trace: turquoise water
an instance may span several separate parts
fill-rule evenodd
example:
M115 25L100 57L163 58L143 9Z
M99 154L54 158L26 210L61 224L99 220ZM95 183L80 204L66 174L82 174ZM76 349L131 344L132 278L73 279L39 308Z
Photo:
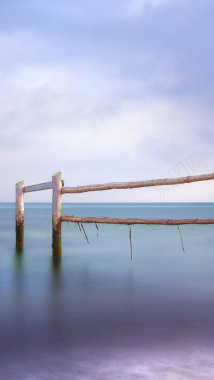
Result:
M133 260L130 259L129 226L99 225L98 238L95 225L84 225L89 242L88 244L83 233L73 224L62 223L62 262L57 264L53 262L51 256L51 203L25 203L25 246L22 255L14 250L15 236L14 203L0 203L0 210L0 351L0 379L183 379L214 379L214 318L214 225L194 226L180 226L185 252L183 250L177 226L132 226ZM214 204L63 204L62 213L67 215L148 218L214 218Z

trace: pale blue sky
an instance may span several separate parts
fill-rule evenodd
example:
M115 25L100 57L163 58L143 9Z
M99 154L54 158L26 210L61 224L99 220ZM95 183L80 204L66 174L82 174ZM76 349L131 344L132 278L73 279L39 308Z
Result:
M213 146L214 136L214 89L214 3L210 0L185 0L65 1L6 1L0 3L0 70L1 81L0 92L1 158L0 162L4 180L0 193L0 201L14 201L14 186L17 181L24 179L26 185L48 181L54 173L61 170L67 186L116 181L140 180L168 176L214 172ZM65 201L214 201L214 185L213 181L207 183L188 185L164 193L153 189L144 189L63 196ZM51 201L51 191L27 194L26 200Z

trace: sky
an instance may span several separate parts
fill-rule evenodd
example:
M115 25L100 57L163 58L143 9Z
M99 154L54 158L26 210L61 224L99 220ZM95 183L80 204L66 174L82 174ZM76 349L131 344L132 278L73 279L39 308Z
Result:
M25 186L50 181L54 173L61 171L66 186L73 186L111 182L132 181L208 173L214 172L213 144L214 140L214 28L214 2L210 0L97 0L59 1L49 0L13 1L0 1L0 105L0 161L3 184L0 189L0 201L15 201L15 183L24 179ZM63 194L63 202L165 202L214 201L214 180L174 187L108 191L80 194ZM51 189L41 192L25 194L25 201L51 201Z

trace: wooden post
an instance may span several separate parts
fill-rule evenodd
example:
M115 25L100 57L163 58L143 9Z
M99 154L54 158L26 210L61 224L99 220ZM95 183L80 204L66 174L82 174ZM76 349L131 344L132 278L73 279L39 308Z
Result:
M16 249L21 251L22 249L23 251L24 241L24 181L20 181L20 182L16 184L16 213L15 211L16 219Z
M61 176L61 172L59 172L52 176L53 191L52 204L52 246L53 258L60 259L61 257L61 191L62 185Z

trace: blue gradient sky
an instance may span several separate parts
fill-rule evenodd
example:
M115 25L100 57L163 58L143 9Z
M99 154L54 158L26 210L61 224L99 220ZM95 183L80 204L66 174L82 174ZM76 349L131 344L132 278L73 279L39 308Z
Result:
M54 173L61 170L67 186L116 181L125 181L214 172L213 146L214 136L213 119L214 83L214 3L210 0L171 0L77 1L10 1L0 2L0 74L1 78L0 95L1 154L0 161L4 182L0 190L0 201L14 201L14 186L17 181L24 179L26 185L48 181ZM143 189L64 196L63 201L165 201L213 201L214 186L213 182L188 185L171 189L164 193L158 189ZM51 201L50 191L26 195L26 201Z

